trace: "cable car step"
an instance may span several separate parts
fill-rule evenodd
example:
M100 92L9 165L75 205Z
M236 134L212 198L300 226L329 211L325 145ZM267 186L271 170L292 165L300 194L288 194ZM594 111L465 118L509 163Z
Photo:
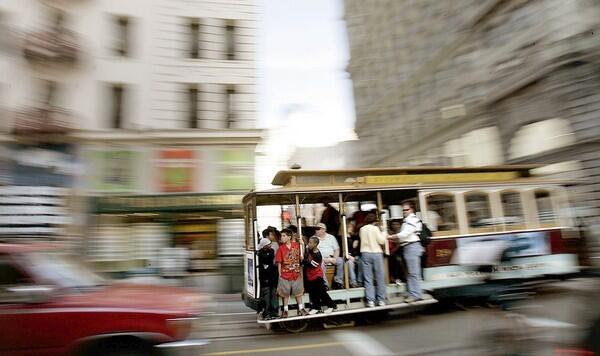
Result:
M411 303L402 303L404 302L389 304L384 306L368 307L363 306L354 308L339 310L327 314L323 313L313 314L315 315L299 316L293 316L286 318L279 318L267 320L259 319L256 321L260 324L268 324L292 321L323 318L336 317L336 316L353 314L388 310L403 309L419 309L416 307L420 307L437 303L438 301L430 296L426 296L425 299Z

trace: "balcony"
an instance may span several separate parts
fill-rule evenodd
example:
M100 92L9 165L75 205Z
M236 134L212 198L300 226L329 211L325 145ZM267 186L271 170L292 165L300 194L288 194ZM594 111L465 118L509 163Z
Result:
M25 138L47 138L50 136L62 136L67 134L72 131L72 116L67 110L53 106L46 106L42 107L34 107L26 108L16 113L15 119L12 132L16 137Z
M24 36L23 55L28 61L38 63L61 63L72 64L76 62L79 52L79 47L77 43L77 37L74 32L60 27L49 30L30 32Z

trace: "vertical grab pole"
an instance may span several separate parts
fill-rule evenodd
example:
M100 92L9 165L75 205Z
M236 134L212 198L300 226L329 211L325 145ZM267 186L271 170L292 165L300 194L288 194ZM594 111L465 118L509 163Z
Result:
M381 225L382 233L385 233L387 237L387 215L380 213L383 212L383 207L382 196L381 191L377 191L377 208L378 214L381 220ZM389 244L386 239L384 246L384 270L386 282L388 284L390 283L389 268L389 256L390 252L389 249Z
M347 229L347 224L345 212L345 208L343 198L343 194L339 192L338 196L339 206L339 213L341 214L342 226L342 235L341 239L342 243L342 257L344 260L344 285L345 289L349 289L349 267L347 261L348 252ZM347 303L349 303L349 299L347 297Z
M302 232L301 218L300 209L300 204L299 195L295 193L295 205L297 221L297 225L299 238L300 252L301 260L305 259L304 258L304 242Z

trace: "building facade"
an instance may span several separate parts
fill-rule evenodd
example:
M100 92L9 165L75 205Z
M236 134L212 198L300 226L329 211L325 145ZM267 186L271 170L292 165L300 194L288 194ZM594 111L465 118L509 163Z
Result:
M94 226L93 233L86 238L86 252L96 260L149 260L155 257L156 249L146 246L185 246L197 260L233 254L228 242L219 247L218 235L235 237L242 225L237 202L231 195L239 197L253 186L255 149L262 134L256 128L256 3L249 0L190 1L178 0L75 1L61 0L7 0L0 3L0 29L3 33L0 51L0 105L1 109L0 140L2 147L0 183L12 195L11 186L48 186L65 188L69 195L84 196L84 202L76 198L77 213L92 212L91 218L80 224L79 233L85 233L85 226ZM147 236L157 236L155 242L121 239L121 235L135 234L131 226L147 229ZM105 197L141 197L135 204L123 203L121 211L103 201ZM177 196L182 202L178 208L176 200L170 199L165 208L154 205L157 197ZM54 179L28 179L41 169L49 170ZM214 262L195 264L202 270L216 267ZM228 197L225 206L215 203L224 195ZM70 179L55 178L56 171ZM144 254L149 247L153 252L152 258ZM194 208L192 200L205 206ZM152 208L141 205L145 198ZM156 265L147 261L141 265Z
M600 176L599 134L600 130L600 64L598 35L600 6L592 1L533 0L445 1L380 1L345 0L345 11L351 54L348 70L352 76L357 116L356 129L359 139L356 166L395 166L409 164L431 164L480 166L503 163L547 163L546 172L571 178L586 178L585 183L574 189L574 201L579 205L590 231L597 236L591 243L598 248Z

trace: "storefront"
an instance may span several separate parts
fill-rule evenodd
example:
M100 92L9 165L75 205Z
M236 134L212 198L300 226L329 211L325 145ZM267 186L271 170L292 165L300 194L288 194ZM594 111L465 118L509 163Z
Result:
M94 220L96 228L90 239L90 256L101 270L113 272L126 271L142 271L166 275L178 272L192 272L215 271L222 267L220 261L223 257L234 257L237 245L240 262L243 249L243 214L241 206L243 193L215 193L112 196L97 197L93 201ZM169 257L166 253L170 248L175 255L179 251L185 251L184 255ZM188 260L184 265L176 261L187 255ZM238 231L230 227L239 225ZM221 226L228 227L221 230Z

